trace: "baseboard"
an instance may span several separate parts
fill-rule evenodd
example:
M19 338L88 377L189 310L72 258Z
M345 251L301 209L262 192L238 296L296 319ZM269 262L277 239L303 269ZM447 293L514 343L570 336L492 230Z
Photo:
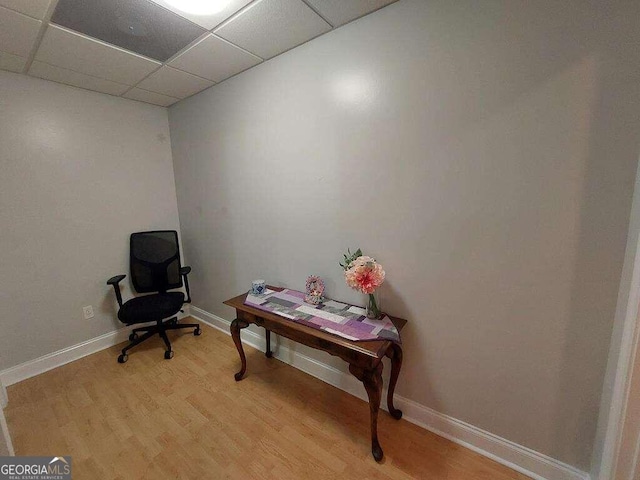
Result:
M11 456L15 456L15 452L9 432L7 423L2 409L0 409L0 439L3 440L6 445L6 449L7 453Z
M8 397L5 385L4 384L0 377L0 409L5 409L8 403Z
M415 424L537 480L590 480L590 475L567 464L446 415L399 395L395 395L395 405L403 411L403 419ZM273 354L276 358L361 399L366 400L366 394L361 383L352 376L298 352L293 351L279 345ZM230 321L224 319L192 305L190 311L193 317L210 326L230 335ZM265 339L261 335L245 329L242 333L242 342L261 350L265 349ZM385 392L382 398L386 398Z
M4 415L3 411L6 407L8 403L8 398L6 388L1 380L0 382L0 437L5 443L7 448L8 454L12 456L14 455L14 451L10 435L9 434L8 427Z
M396 396L396 404L404 413L404 418L413 423L500 463L537 480L590 480L590 474L553 458L498 436L452 417L445 415L418 403L400 396Z
M131 327L126 327L105 334L81 343L52 353L7 369L0 371L0 383L4 386L9 386L24 380L61 366L86 356L117 344L127 340Z
M453 418L397 394L395 400L397 407L403 410L403 419L422 427L537 480L590 480L589 474L557 460ZM127 340L130 328L122 328L87 341L4 370L0 372L0 405L6 406L7 399L5 387L45 372ZM361 399L366 400L366 394L360 382L350 375L305 355L279 345L273 354L276 358ZM191 305L185 316L189 314L204 323L229 335L230 321ZM261 350L265 349L265 339L261 335L246 329L242 334L243 342Z
M129 333L136 325L121 328L86 341L49 354L4 370L0 372L0 391L6 387L84 357L128 340ZM177 314L178 320L189 316L189 304L183 306L183 311ZM6 396L6 390L0 392L0 401L2 401L3 392Z

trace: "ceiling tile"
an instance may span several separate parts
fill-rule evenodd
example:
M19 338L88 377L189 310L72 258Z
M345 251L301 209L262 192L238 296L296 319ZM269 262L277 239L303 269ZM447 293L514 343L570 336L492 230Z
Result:
M122 96L123 97L144 102L166 107L180 100L179 99L157 93L148 91L135 87Z
M31 66L28 73L33 76L53 81L86 89L114 95L120 95L130 87L126 85L95 77L36 61L34 61Z
M0 7L0 50L9 53L20 56L27 57L31 50L37 37L42 22L4 7Z
M46 31L36 55L35 59L39 61L89 75L129 85L135 84L161 65L160 63L137 55L56 26L50 25Z
M32 17L42 20L47 12L48 7L50 3L50 0L0 0L0 5Z
M394 2L398 0L351 0L347 1L343 0L305 0L315 8L317 12L321 15L334 26L340 26L350 21L365 15Z
M52 16L51 22L105 42L160 61L165 61L206 33L205 29L168 10L146 0L60 0Z
M205 11L199 10L203 13L193 12L189 13L180 9L175 6L176 1L171 2L166 0L150 0L155 3L162 6L195 23L209 30L214 28L245 6L249 4L253 0L217 0L209 1Z
M275 56L330 30L331 26L318 15L308 6L300 0L258 0L248 8L213 32L223 38L265 59Z
M215 83L213 82L167 66L163 66L162 68L152 74L136 86L138 87L147 90L176 98L185 98L209 87Z
M26 63L26 58L4 52L0 52L0 69L14 72L21 73Z
M261 59L213 35L210 35L186 51L168 64L173 67L218 82L260 63Z

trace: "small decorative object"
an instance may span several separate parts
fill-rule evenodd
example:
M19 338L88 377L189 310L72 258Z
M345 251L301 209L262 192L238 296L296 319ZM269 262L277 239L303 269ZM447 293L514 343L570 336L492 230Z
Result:
M366 311L368 318L377 319L383 317L379 307L379 303L374 292L381 286L385 278L385 272L380 264L377 263L373 258L363 255L359 248L355 253L351 254L350 249L344 256L344 264L340 264L345 271L345 278L347 285L356 290L368 295L368 299Z
M323 280L317 276L312 275L307 278L306 285L306 289L305 302L310 304L317 305L322 303L325 286Z
M255 280L252 282L251 293L254 295L261 295L265 293L266 291L266 284L264 280L260 279L259 280Z

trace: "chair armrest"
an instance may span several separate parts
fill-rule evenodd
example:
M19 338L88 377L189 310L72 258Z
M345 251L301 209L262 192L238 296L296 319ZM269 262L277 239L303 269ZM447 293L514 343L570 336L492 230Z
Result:
M125 275L116 275L108 280L107 283L108 285L112 285L115 291L115 292L119 307L121 308L123 304L120 290L119 283L120 282L127 276Z
M180 268L180 275L182 275L184 280L184 283L187 294L187 298L185 299L185 303L191 303L190 291L188 279L187 275L191 272L191 267L189 266L185 266Z
M117 275L112 277L107 281L108 286L109 285L116 285L126 277L126 275Z

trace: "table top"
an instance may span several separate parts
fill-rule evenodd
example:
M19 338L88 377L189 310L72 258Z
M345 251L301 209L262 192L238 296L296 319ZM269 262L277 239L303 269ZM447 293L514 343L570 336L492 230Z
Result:
M224 304L234 308L268 320L291 330L297 330L320 340L330 342L336 345L347 348L353 351L371 357L382 358L390 347L392 341L386 340L362 341L354 341L297 323L273 313L258 309L244 304L247 294L246 292L223 302ZM400 332L407 322L406 320L388 315L391 320L399 332ZM285 288L280 287L268 286L268 288L277 291L281 291Z

